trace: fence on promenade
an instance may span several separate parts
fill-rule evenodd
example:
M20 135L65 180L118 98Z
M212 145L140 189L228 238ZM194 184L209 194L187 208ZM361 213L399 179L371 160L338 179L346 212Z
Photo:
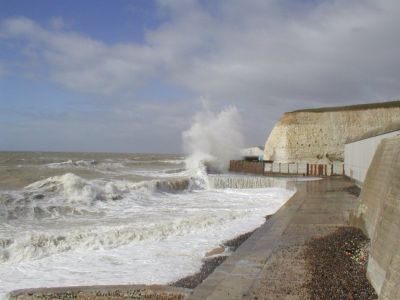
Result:
M231 160L229 170L232 172L248 173L252 174L267 175L274 176L272 175L284 176L288 175L309 176L316 176L320 177L329 176L340 175L344 175L344 164L342 163L323 164L303 163L280 163L260 161Z
M247 173L258 174L263 175L265 171L264 170L264 162L256 161L235 160L231 160L230 162L230 166L229 170L233 172Z

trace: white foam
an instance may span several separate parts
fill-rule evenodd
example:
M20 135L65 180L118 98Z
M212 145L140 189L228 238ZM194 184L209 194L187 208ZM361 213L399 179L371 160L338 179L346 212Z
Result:
M15 289L22 288L93 284L167 283L197 271L206 252L226 240L248 231L252 230L264 222L264 216L273 213L294 193L280 188L256 189L193 190L175 194L147 192L145 197L138 197L129 184L112 182L118 193L125 192L119 201L72 202L92 209L93 214L66 216L37 222L26 220L18 225L0 227L0 233L12 239L12 243L1 248L4 253L8 252L0 265L0 293ZM97 198L101 185L85 189L86 186L96 184L71 175L66 175L33 184L28 188L42 190L51 187L55 191L73 198L77 197L76 190L84 191L85 197L92 199ZM105 187L99 192L104 194ZM113 190L109 194L117 192Z
M241 131L241 119L238 110L234 107L229 107L216 114L208 110L196 114L191 127L182 134L183 140L184 151L190 154L186 161L187 170L197 169L200 164L208 163L208 165L217 171L227 171L229 164L229 160L240 157L240 149L243 148L243 137Z
M68 170L87 170L99 172L105 174L112 174L127 173L129 170L124 163L126 161L119 161L107 160L100 162L93 160L69 160L65 161L46 164L41 167L53 169Z
M133 174L135 174L141 176L155 178L175 178L179 177L188 176L189 174L187 170L181 169L165 169L161 170L132 170L126 173Z

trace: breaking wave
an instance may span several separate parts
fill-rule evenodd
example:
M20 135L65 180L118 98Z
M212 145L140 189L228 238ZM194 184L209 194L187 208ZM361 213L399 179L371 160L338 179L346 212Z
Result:
M185 162L188 170L201 171L204 164L210 172L224 172L228 170L229 160L240 157L240 151L243 147L243 136L241 132L241 118L236 107L229 107L216 114L208 110L199 113L195 115L193 123L189 129L182 133L184 150L189 155Z
M24 188L21 192L7 193L0 194L0 219L6 220L24 218L54 218L64 215L76 215L89 214L91 211L96 212L96 206L102 206L101 202L113 202L128 199L133 203L140 203L149 199L152 194L159 192L175 193L187 189L191 186L188 179L162 180L153 180L138 182L122 181L114 180L110 181L96 180L86 180L72 173L68 173L61 176L56 176L32 183Z
M236 188L236 189L251 188L281 187L286 189L286 181L275 178L252 176L246 176L215 174L207 175L204 167L189 177L166 180L152 180L139 182L121 181L86 180L72 173L68 173L61 176L56 176L32 183L24 188L22 192L6 193L0 194L0 219L6 220L24 218L38 219L59 217L63 215L81 215L95 213L98 206L105 202L111 203L125 199L132 203L140 203L150 199L154 193L176 193L185 191L215 189Z
M155 180L139 182L120 181L86 180L72 173L51 177L31 184L25 187L21 193L4 193L0 195L0 219L6 222L16 220L22 222L35 219L45 221L56 220L73 217L98 218L114 211L121 217L128 210L130 214L136 210L142 214L146 214L146 208L151 216L154 207L166 200L172 192L183 195L194 191L235 189L262 188L280 185L276 179L252 176L218 175L207 175L204 167L191 177L171 180ZM0 262L16 262L24 260L36 259L56 253L78 249L106 249L128 244L135 240L152 239L159 239L174 235L182 234L211 226L215 226L243 216L246 212L233 211L224 217L212 216L205 218L201 215L185 216L185 218L175 218L161 224L140 224L130 221L126 224L117 225L109 224L73 231L65 231L57 229L53 231L29 231L15 239L0 239ZM169 211L176 208L167 207ZM283 180L281 186L286 187Z
M49 163L44 165L45 167L55 169L89 169L106 170L110 170L127 169L130 164L135 165L145 165L143 166L152 165L184 165L184 159L168 160L165 159L161 160L137 160L127 159L120 161L114 161L109 159L104 161L90 160L68 160L60 162Z
M202 216L194 216L179 220L172 220L158 224L148 224L144 226L140 226L136 223L125 225L98 226L84 230L71 230L48 232L39 232L31 231L19 236L14 240L6 240L0 241L0 263L18 262L26 260L39 259L50 255L67 251L78 250L89 250L110 249L122 246L130 243L134 241L151 240L160 240L175 235L185 234L189 232L193 233L197 230L202 230L208 227L217 226L235 219L243 214L232 212L228 219L216 216L205 218Z
M85 153L84 160L67 160L71 155L58 159L60 165L52 165L43 173L43 161L28 175L44 178L17 190L0 190L0 294L18 288L88 284L143 283L167 283L197 271L206 252L218 246L223 241L252 230L263 224L265 215L274 213L293 193L285 185L264 177L223 174L207 174L209 159L203 154L186 161L186 169L183 160L168 160L169 156L155 157L156 163L146 163L153 156L147 155L134 159L119 156L108 159L92 155L90 161ZM102 169L118 170L114 173L94 174L86 169Z
M25 187L22 193L18 194L6 193L1 195L0 200L1 211L0 216L4 221L11 220L18 220L22 223L34 219L39 219L45 224L54 220L63 220L63 228L57 228L57 223L49 223L54 230L29 230L11 239L5 238L0 240L0 263L12 263L28 260L37 259L62 252L76 250L87 250L110 249L128 244L134 241L149 240L159 240L170 236L191 233L210 227L215 228L223 224L245 216L249 211L232 209L228 214L220 215L216 214L205 217L201 214L170 216L172 209L179 215L180 207L176 202L172 207L168 205L171 198L180 197L197 190L220 189L221 193L233 188L254 188L269 187L274 184L270 179L250 176L211 175L203 177L204 173L200 172L201 176L171 180L147 181L136 183L125 181L117 181L87 180L71 173L52 177L31 184ZM129 217L123 223L113 224L112 219L106 218L111 224L96 221L96 226L89 226L79 227L75 230L65 229L65 220L73 222L79 220L84 223L88 220L101 218L111 213L123 220L126 213ZM147 213L151 220L154 213L160 214L160 208L169 212L164 217L163 222L147 223L141 219L135 220L131 219L135 212L140 213L142 219ZM167 196L177 192L177 196ZM72 219L75 215L79 219ZM223 197L223 193L218 196Z
M83 160L79 160L74 162L73 160L69 160L67 161L59 162L47 164L46 166L50 168L56 168L75 167L92 167L98 165L98 162L95 160L88 160L90 161Z

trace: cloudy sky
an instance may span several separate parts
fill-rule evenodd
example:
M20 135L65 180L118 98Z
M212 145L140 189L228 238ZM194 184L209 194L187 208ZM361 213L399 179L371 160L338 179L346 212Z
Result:
M246 144L251 145L263 144L273 125L283 112L295 109L382 101L400 98L400 1L396 0L183 0L152 1L148 0L70 0L66 1L42 0L0 0L0 150L103 151L178 153L182 151L182 132L190 126L194 114L206 106L214 112L228 106L236 106L242 118Z

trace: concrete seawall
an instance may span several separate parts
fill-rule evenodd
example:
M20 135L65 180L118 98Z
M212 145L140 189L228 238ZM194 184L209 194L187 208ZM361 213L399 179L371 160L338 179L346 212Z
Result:
M367 272L368 277L381 299L400 299L400 289L398 285L400 284L400 137L393 137L395 138L384 139L378 147L367 173L360 198L360 204L356 216L352 219L352 223L363 229L371 240L371 248Z
M367 133L353 141L349 141L345 144L344 155L344 163L345 175L355 180L358 185L362 186L371 163L377 149L380 143L383 139L398 136L400 135L400 122L398 122L385 127L380 131L372 131Z

